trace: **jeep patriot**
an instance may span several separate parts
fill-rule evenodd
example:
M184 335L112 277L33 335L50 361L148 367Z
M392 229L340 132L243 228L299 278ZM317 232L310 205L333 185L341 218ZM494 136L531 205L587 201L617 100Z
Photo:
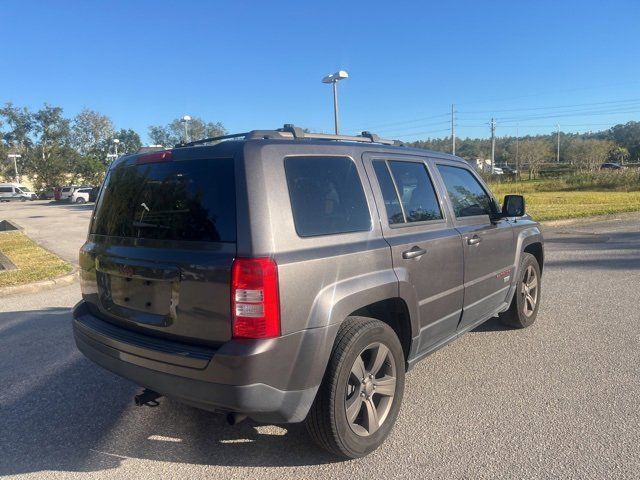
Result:
M82 300L73 310L73 329L78 348L93 362L145 388L136 398L136 404L153 404L162 396L226 415L233 424L248 416L258 422L305 422L313 440L333 454L350 458L365 456L383 443L395 423L402 401L406 373L423 358L494 316L516 329L533 325L539 308L544 254L541 227L526 214L522 196L507 195L501 207L477 173L463 160L452 155L405 147L366 132L358 136L312 134L287 124L283 129L254 131L177 145L174 149L121 157L110 166L98 198L86 241L80 252Z

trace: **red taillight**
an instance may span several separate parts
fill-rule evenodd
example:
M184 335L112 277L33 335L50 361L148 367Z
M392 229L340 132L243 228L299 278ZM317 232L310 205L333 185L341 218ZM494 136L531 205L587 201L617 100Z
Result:
M142 155L136 159L136 163L138 164L155 163L159 162L172 161L172 153L169 149L164 151L160 151Z
M231 280L231 304L233 323L233 338L268 338L280 336L280 314L277 266L271 258L238 258L233 262Z

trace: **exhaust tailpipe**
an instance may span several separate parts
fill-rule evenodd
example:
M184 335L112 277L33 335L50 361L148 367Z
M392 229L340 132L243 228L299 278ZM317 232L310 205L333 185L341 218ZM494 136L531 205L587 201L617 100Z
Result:
M162 397L162 395L154 391L144 388L140 394L135 395L134 400L136 406L143 406L156 407L159 405L158 398Z
M247 418L247 416L243 414L232 412L231 412L227 414L226 418L229 425L234 426L238 424Z

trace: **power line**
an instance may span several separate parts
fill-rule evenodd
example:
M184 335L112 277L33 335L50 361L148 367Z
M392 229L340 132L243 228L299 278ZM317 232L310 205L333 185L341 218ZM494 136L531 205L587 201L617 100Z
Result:
M636 98L632 99L616 100L611 101L599 102L583 103L579 104L563 105L543 107L516 108L512 109L489 110L477 111L462 111L458 113L466 114L483 114L492 113L515 112L523 111L542 110L546 110L577 107L590 106L614 104L631 102L635 103L640 102L640 99Z
M522 117L510 117L504 118L501 120L507 122L514 121L521 122L531 120L571 117L607 115L611 115L625 113L636 113L640 112L640 106L636 106L618 110L609 110L605 111L601 110L581 111L568 112L549 115L528 116Z
M640 83L637 79L636 81L624 82L613 84L595 86L574 88L561 90L541 92L517 96L502 98L490 98L482 100L467 102L458 102L458 105L465 105L487 103L493 102L498 103L505 101L523 98L528 98L552 94L569 93L580 91L598 89L604 89L628 85L636 85Z
M377 124L368 125L367 128L377 128L389 126L403 125L404 124L413 123L431 119L448 117L451 114L446 113L444 114L435 115L409 120L405 120L396 122ZM436 122L437 125L443 122Z
M421 135L425 135L429 134L438 133L448 132L450 131L448 128L443 130L438 130L423 132L418 132L405 134L397 135L392 135L395 137L401 138L414 136Z

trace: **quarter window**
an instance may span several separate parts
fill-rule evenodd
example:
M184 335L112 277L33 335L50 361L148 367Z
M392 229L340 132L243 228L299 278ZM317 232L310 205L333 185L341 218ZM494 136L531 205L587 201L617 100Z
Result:
M456 217L465 217L481 215L489 215L494 213L493 201L475 177L467 169L445 165L438 165L438 169L446 186L450 200L453 206Z
M383 195L384 203L389 225L400 224L405 222L400 201L397 195L394 184L385 161L377 160L372 163Z
M371 219L364 192L356 166L351 159L344 157L317 157L285 157L284 165L296 231L300 237L306 237L371 230Z

